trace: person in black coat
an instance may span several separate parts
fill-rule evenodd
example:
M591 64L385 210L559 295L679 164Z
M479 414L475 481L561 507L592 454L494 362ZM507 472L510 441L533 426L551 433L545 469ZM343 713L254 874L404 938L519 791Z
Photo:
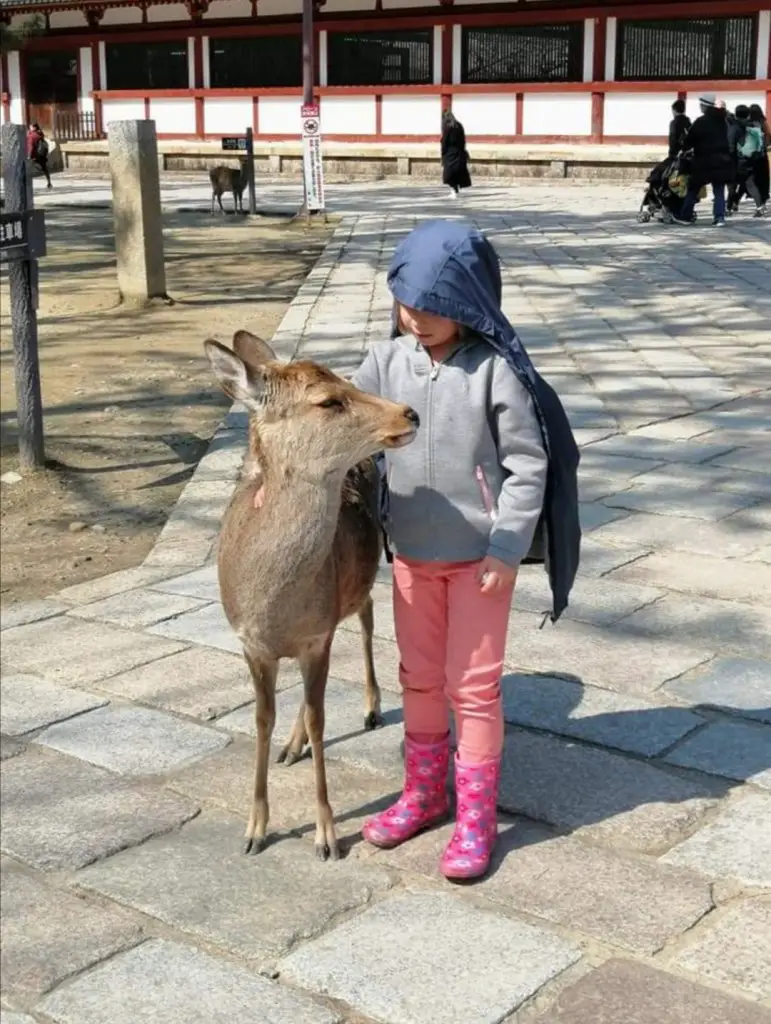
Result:
M771 129L763 109L757 104L751 104L750 109L750 120L761 129L764 142L764 154L758 161L755 177L764 204L768 202L771 197L771 192L769 178L769 152L771 148Z
M466 141L464 127L454 116L451 111L445 111L442 116L441 154L443 173L443 183L449 187L453 197L457 197L461 188L470 188L471 182L468 167L468 154L466 150Z
M678 99L672 105L672 111L673 117L669 127L669 140L668 159L673 159L679 154L682 148L682 144L690 129L692 123L690 119L685 113L685 100Z
M726 187L734 180L735 160L732 153L725 104L719 104L714 95L706 95L700 98L701 115L692 125L683 142L683 150L687 153L691 152L688 171L690 177L689 188L679 217L675 218L678 223L692 223L694 207L702 188L707 184L711 185L713 193L713 223L717 226L724 226L726 209Z

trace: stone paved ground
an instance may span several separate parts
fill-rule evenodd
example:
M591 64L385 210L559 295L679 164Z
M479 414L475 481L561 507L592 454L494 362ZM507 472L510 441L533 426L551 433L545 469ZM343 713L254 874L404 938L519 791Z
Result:
M16 610L3 621L2 1022L229 1024L495 1024L768 1024L771 1019L771 289L768 227L743 218L720 233L704 225L677 234L633 221L637 190L528 187L478 189L464 210L492 235L505 264L505 305L539 366L563 394L583 450L581 481L585 534L583 565L570 610L556 628L538 629L548 596L541 569L523 569L512 616L504 698L508 724L499 847L491 876L476 886L455 889L438 878L435 863L449 829L438 829L393 852L374 852L360 843L360 823L400 787L400 711L386 569L376 589L378 668L387 693L385 729L363 734L359 637L348 625L337 636L327 700L330 791L348 857L322 865L313 858L310 762L271 771L274 842L256 859L239 854L252 766L250 683L218 602L211 547L242 455L244 421L231 413L145 564ZM274 344L287 357L300 351L347 373L386 326L389 303L383 272L395 241L422 216L445 211L436 190L350 189L345 220L288 312ZM281 678L279 737L286 731L299 697L292 667Z

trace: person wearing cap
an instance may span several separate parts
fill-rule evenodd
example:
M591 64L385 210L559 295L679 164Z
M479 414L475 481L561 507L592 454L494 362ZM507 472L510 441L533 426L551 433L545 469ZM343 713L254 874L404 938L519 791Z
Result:
M680 216L675 220L679 223L692 223L694 208L700 192L704 186L711 185L713 194L713 223L717 226L725 225L726 205L726 188L734 179L735 163L731 148L725 103L711 94L705 94L700 99L701 116L694 121L683 143L683 150L692 153L689 170L690 180L688 191L684 200Z

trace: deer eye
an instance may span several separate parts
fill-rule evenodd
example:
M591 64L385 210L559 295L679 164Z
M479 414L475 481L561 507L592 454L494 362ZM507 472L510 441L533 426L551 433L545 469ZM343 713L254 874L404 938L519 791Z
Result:
M343 409L344 407L343 403L340 399L334 398L329 398L317 404L319 408L328 409Z

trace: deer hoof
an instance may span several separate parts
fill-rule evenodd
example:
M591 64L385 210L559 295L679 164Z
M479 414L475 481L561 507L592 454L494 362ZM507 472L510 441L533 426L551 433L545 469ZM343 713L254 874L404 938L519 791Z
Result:
M277 763L282 763L286 766L291 766L302 758L303 754L303 751L298 752L288 747L282 749L277 758Z
M314 847L317 859L323 862L330 860L336 861L340 860L340 850L337 842L329 844L327 843L315 844Z
M243 852L246 855L256 855L262 851L265 845L265 841L264 837L253 837L246 840Z
M381 713L373 710L366 715L364 721L364 727L365 731L371 731L377 728L382 727L384 723L383 718Z

